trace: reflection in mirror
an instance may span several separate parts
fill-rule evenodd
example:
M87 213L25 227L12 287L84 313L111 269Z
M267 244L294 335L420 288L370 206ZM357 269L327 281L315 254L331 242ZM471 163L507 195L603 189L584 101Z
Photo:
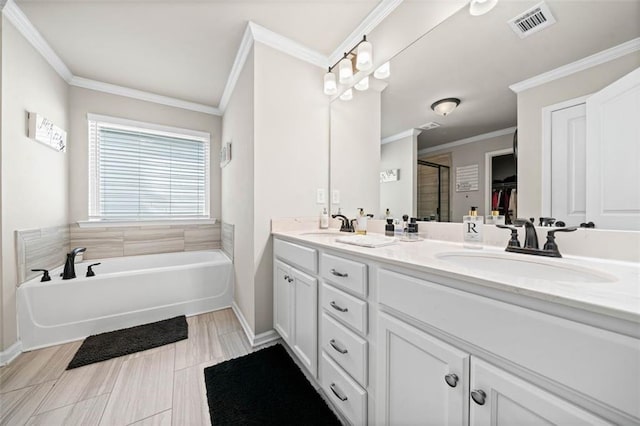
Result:
M339 203L332 203L332 213L339 208L351 217L359 206L381 219L388 208L396 219L406 214L423 219L460 222L471 206L477 206L480 215L490 215L493 209L508 217L537 217L555 214L569 223L570 211L588 208L574 204L564 213L552 208L551 196L564 184L557 174L572 169L571 163L558 164L551 170L551 142L545 142L543 108L576 99L584 104L588 98L640 66L638 49L621 49L618 56L609 55L602 65L572 69L558 79L549 78L525 84L515 84L625 43L633 43L640 33L636 18L640 10L640 2L604 1L579 2L556 0L545 1L556 20L554 24L522 38L506 23L540 2L528 1L502 1L487 15L473 18L464 7L391 60L392 73L381 95L355 91L352 102L334 101L331 106L331 189L340 192ZM438 115L431 107L437 100L458 97L460 104L446 115ZM584 172L582 176L568 176L564 181L581 178L584 183L568 190L576 200L587 200L587 195L578 196L570 191L586 190ZM398 169L398 180L380 182L380 171ZM618 121L633 123L633 112L622 111ZM500 163L516 166L506 172L493 170ZM608 228L629 229L625 223L606 223ZM634 140L628 138L616 146L623 150ZM518 131L518 157L514 157L516 127ZM567 146L567 140L555 140L552 146ZM371 143L378 131L381 144ZM634 200L626 201L632 211ZM586 161L577 155L573 161ZM585 147L586 129L581 142ZM373 151L367 154L365 144ZM584 171L586 166L572 168ZM365 176L376 182L374 186Z

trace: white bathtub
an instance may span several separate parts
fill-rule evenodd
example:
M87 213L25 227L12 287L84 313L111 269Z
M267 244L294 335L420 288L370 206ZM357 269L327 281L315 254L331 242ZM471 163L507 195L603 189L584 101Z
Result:
M52 281L41 282L39 277L26 282L19 287L17 297L19 334L24 351L85 338L90 335L160 320L180 315L192 315L229 307L233 298L233 274L231 260L221 250L209 250L91 260L76 264L76 279L63 280L59 277L63 267L51 271ZM98 262L102 264L93 268L97 276L86 278L87 265Z

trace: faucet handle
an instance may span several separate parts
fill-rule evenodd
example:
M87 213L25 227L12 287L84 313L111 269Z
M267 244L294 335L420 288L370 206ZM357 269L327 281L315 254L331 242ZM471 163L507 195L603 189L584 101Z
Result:
M555 232L572 232L577 230L577 227L568 227L566 228L558 228L547 232L547 240L543 248L545 250L552 251L556 253L557 257L561 257L558 247L555 241Z
M42 278L41 278L40 282L46 282L51 280L51 278L49 274L49 271L45 269L31 269L31 271L36 272L43 272Z
M500 224L496 224L496 227L503 229L507 229L511 230L511 235L510 239L508 243L508 247L521 247L518 238L518 229L514 227Z
M86 273L86 277L91 277L95 276L95 273L92 268L101 264L102 263L96 263L89 265Z

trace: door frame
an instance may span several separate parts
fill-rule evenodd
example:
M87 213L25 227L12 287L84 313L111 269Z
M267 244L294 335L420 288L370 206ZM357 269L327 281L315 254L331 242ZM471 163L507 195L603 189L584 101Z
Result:
M492 159L498 156L511 154L515 153L513 147L484 153L485 155L485 179L484 202L484 208L485 216L491 215L492 201ZM516 168L516 177L517 175L517 166Z
M570 99L551 105L542 108L542 142L541 147L542 151L541 164L541 176L542 180L541 185L541 217L551 217L551 200L552 192L551 174L552 168L551 164L552 158L552 114L556 111L573 107L582 104L586 104L587 99L593 95L590 94Z

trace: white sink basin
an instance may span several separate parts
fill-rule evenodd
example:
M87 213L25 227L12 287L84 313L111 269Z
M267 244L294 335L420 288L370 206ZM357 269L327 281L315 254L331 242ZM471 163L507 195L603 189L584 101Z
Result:
M452 252L450 253L443 253L436 256L441 260L462 266L471 270L479 270L507 276L562 282L583 282L598 283L615 282L616 278L605 273L598 271L573 265L566 265L555 262L545 261L532 255L531 259L493 253L480 253Z

